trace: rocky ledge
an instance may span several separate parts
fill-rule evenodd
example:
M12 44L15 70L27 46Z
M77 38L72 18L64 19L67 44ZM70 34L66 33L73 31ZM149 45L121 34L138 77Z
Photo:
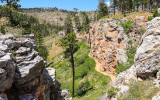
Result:
M1 35L0 38L0 100L64 100L68 99L68 91L60 90L60 88L61 84L56 80L56 74L55 69L49 68L45 68L46 63L43 59L43 58L39 56L37 51L36 50L36 45L34 41L34 35L30 35L24 36L18 38L14 36L10 35Z

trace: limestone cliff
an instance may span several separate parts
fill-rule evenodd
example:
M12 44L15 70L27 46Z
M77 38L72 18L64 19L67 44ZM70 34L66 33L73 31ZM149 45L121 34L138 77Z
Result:
M46 63L43 59L43 58L39 56L37 51L34 49L36 49L36 45L34 42L34 35L29 35L20 37L16 37L11 35L4 35L0 36L0 99L3 100L63 100L68 98L68 95L67 91L61 91L60 88L61 84L56 80L56 73L54 69L50 68L45 68Z
M114 73L115 73L115 68L118 64L119 63L127 63L127 60L128 58L126 54L127 49L129 46L129 39L125 33L124 30L124 28L120 26L120 21L109 19L101 19L91 26L89 33L86 34L82 36L79 36L79 39L86 38L87 42L91 45L91 54L92 56L97 58L99 62L103 65L103 69L101 70L108 71Z

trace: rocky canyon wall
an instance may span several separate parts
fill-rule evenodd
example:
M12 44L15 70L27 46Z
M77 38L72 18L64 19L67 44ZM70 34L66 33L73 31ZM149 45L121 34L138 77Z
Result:
M116 96L117 98L121 94L127 95L127 94L129 90L129 85L131 81L143 81L143 79L146 79L150 77L150 76L156 78L153 82L153 85L157 86L155 87L160 87L160 70L159 72L160 66L160 17L156 17L151 21L147 23L147 29L145 33L142 37L141 41L138 48L137 49L136 54L134 60L134 65L129 69L123 72L122 72L118 75L116 80L112 86L119 88L118 94ZM117 99L112 97L112 99L107 94L101 97L100 96L100 100L104 100L104 99L108 100L113 99L113 100L117 100ZM152 100L159 100L160 96L160 93L158 93L158 94L152 98Z
M127 54L126 56L127 49L129 46L129 40L130 40L127 36L124 31L124 28L120 26L120 21L116 20L108 19L102 19L96 22L96 23L91 25L90 28L89 32L85 34L78 37L80 39L81 39L85 38L87 41L91 46L91 55L96 58L97 58L99 62L103 65L103 70L106 71L110 72L115 73L115 68L118 64L119 63L127 63L127 58L128 60Z

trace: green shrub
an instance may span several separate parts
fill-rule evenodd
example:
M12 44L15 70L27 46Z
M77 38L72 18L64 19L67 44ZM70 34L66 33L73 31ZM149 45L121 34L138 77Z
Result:
M101 17L104 18L109 18L109 15L105 15L107 16Z
M57 63L59 64L53 67L56 68L56 69L62 67L68 67L68 63L66 62L60 62L62 63Z
M130 68L130 66L126 64L127 65L123 64L119 64L116 68L116 71L118 74Z
M160 16L158 14L158 8L155 8L153 14L153 16L150 16L148 17L148 21L150 21L156 17Z
M117 93L118 89L114 87L112 87L108 89L107 94L111 97L115 97L115 96Z
M84 64L81 65L76 67L75 76L76 79L80 77L83 77L87 75L87 73L94 69L94 67L96 64L94 60L90 58L86 59Z
M98 81L100 85L101 83L101 86L106 86L110 81L110 77L102 75L101 73L97 73L100 75L100 78L98 78L99 80Z
M78 96L82 96L86 94L86 92L92 89L93 89L93 88L88 81L84 82L83 82L77 87L76 92L77 97Z
M0 16L3 17L7 17L11 18L10 14L11 15L14 11L14 8L9 6L1 6L0 9Z
M149 16L147 20L150 21L154 18L153 16Z
M85 63L86 59L89 58L86 51L84 51L86 52L80 55L76 57L78 58L75 60L75 65L78 66L84 63Z
M121 26L123 27L126 34L128 34L130 31L132 27L132 23L131 19L128 20L124 22L121 22Z
M1 33L4 34L6 33L5 28L6 26L5 25L1 25L0 28Z
M153 13L153 17L158 17L159 16L158 13L158 8L155 8Z

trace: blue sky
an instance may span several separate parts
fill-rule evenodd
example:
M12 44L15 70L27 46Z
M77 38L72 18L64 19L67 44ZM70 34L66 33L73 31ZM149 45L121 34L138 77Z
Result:
M22 8L27 8L42 7L56 7L61 9L72 10L74 9L72 8L77 8L81 11L88 11L95 10L97 9L98 1L99 0L20 0L20 5L21 3ZM106 2L109 2L109 0L106 0Z

